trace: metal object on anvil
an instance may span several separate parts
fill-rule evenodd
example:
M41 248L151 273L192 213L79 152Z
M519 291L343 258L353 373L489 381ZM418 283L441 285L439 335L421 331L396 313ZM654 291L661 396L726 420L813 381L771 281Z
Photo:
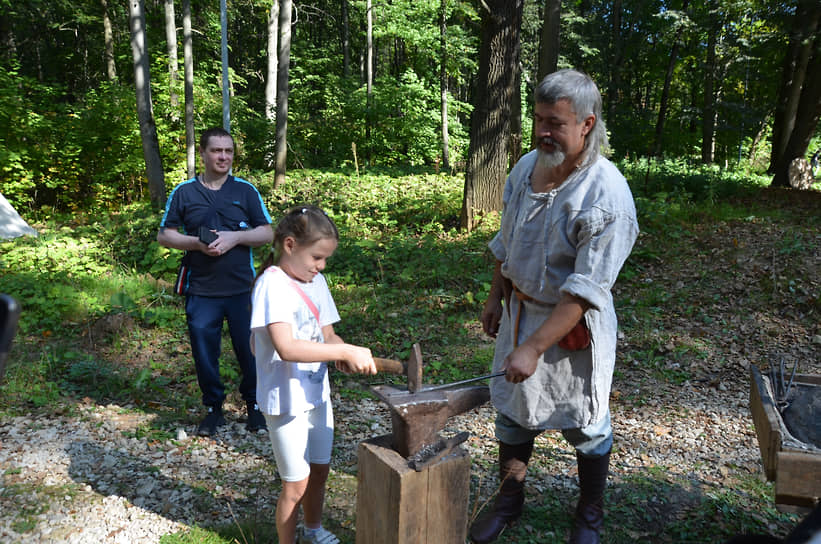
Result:
M392 422L392 447L404 457L410 457L427 445L436 443L439 439L438 432L445 428L448 418L465 412L483 404L490 399L489 386L477 386L454 389L431 391L420 390L414 393L386 385L371 387L376 395L390 407Z
M408 460L408 466L418 472L422 471L425 468L432 465L450 454L455 447L466 441L471 434L463 431L452 437L440 440L434 444L425 446Z
M424 387L417 392L426 392L449 389L470 383L487 379L503 376L507 373L504 369L503 370L476 377L454 382L434 386Z
M421 351L419 343L413 344L410 357L407 364L397 360L374 357L374 361L378 372L385 372L406 375L408 382L408 390L415 393L420 387L422 383L422 362Z

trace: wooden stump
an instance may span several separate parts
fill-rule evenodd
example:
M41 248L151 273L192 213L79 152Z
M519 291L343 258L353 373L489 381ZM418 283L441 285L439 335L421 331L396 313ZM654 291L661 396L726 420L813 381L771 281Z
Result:
M356 544L464 544L467 535L470 465L470 455L459 446L451 454L419 472L408 467L408 460L391 448L391 435L385 435L361 443L358 452L358 478L356 528Z

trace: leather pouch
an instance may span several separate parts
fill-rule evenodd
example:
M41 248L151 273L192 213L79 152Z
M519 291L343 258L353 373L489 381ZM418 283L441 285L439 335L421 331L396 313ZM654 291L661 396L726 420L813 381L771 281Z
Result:
M571 351L576 351L585 349L590 345L591 339L590 332L586 325L584 319L581 319L567 335L558 342L558 346L563 349Z

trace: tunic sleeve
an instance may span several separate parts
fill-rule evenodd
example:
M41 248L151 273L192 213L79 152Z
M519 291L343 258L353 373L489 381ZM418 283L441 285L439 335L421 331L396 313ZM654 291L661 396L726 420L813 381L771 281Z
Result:
M595 308L600 311L611 304L611 289L615 282L622 266L629 255L638 234L638 227L631 199L626 205L611 212L598 207L592 207L580 229L574 272L570 274L560 289L561 292L580 297L587 301Z

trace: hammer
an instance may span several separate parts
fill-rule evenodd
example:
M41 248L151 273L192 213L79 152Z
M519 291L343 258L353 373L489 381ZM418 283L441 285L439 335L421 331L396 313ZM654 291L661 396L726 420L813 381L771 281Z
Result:
M406 375L408 382L408 391L412 393L420 389L422 384L422 359L420 345L416 342L412 347L411 353L407 364L397 360L374 357L374 361L378 372L385 372Z

